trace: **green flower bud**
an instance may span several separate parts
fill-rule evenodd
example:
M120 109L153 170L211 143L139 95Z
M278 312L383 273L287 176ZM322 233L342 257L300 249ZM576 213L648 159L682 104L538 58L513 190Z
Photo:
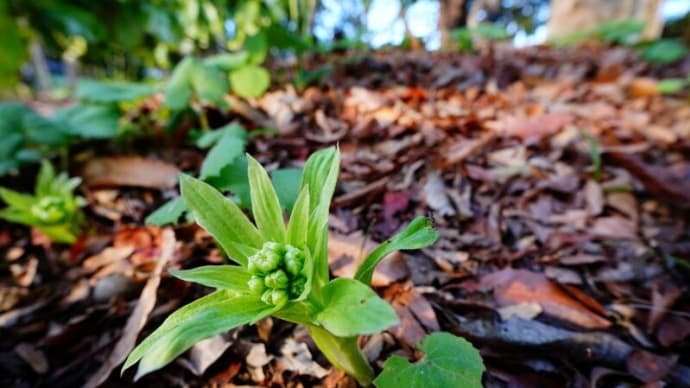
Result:
M296 275L300 274L304 266L305 258L304 252L297 248L291 245L287 245L285 249L285 253L284 260L286 270L292 275Z
M262 294L261 299L264 303L277 306L281 306L288 302L288 297L286 291L282 290L268 289Z
M283 289L287 288L289 281L287 274L282 270L279 269L265 276L265 285L270 288L277 289Z
M291 282L288 290L290 298L293 299L298 298L303 292L305 288L306 282L306 277L302 276L294 277Z
M261 296L261 301L265 303L266 304L272 304L272 291L274 290L268 289L266 290L265 290Z
M264 284L264 279L259 276L255 275L253 275L248 282L248 287L253 294L259 296L257 295L262 295L262 294L266 289L265 282Z
M282 261L281 256L277 252L273 250L269 250L264 248L251 257L249 259L248 268L251 273L268 273L273 271L277 269L280 265Z
M45 223L52 224L64 221L67 213L65 207L65 202L63 198L50 196L52 197L43 197L39 202L31 207L31 213Z

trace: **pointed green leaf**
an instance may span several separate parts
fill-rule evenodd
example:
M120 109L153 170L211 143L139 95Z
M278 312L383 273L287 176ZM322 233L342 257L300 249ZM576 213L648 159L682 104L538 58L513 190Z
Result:
M253 215L258 228L265 240L269 241L286 242L286 229L282 214L282 210L275 190L264 168L251 156L247 155L249 165L248 170Z
M399 323L397 315L391 306L377 295L371 288L353 279L339 278L327 284L322 291L325 308L316 315L316 321L328 331L339 337L348 337L365 334L372 334L386 329Z
M175 224L183 213L188 210L182 197L178 197L169 201L157 209L146 217L145 223L151 225L162 226L168 224Z
M130 354L123 367L123 371L140 360L136 378L163 367L197 342L241 325L254 322L270 314L274 307L265 304L253 296L239 295L224 290L215 292L197 300L177 310L166 319L161 326L135 348Z
M258 249L263 243L261 236L254 226L236 205L227 199L213 187L204 182L187 175L182 174L180 178L181 193L188 208L192 210L198 223L213 236L230 258L242 265L247 266L247 258L244 251L240 249L239 244Z
M294 206L289 220L287 232L287 239L288 243L296 247L302 248L306 246L307 240L307 229L309 218L309 189L306 185L301 191Z
M340 154L338 149L330 146L311 155L304 166L300 188L309 187L310 196L310 214L307 241L307 245L311 251L314 259L316 282L320 285L325 284L328 279L327 244L327 229L330 204L337 180L339 170Z
M371 281L375 267L388 254L398 250L410 250L423 248L432 244L438 239L438 233L433 229L429 220L423 217L417 217L402 231L372 251L360 266L357 271L354 278L368 285Z
M248 286L248 282L251 276L244 268L232 265L207 265L185 270L169 270L170 274L179 279L200 284L209 287L221 289L232 290L247 293L249 292Z
M418 388L451 387L482 388L481 380L485 367L478 352L468 341L445 332L431 334L426 337L419 346L419 349L425 353L424 358L413 364L398 355L390 357L384 364L383 372L373 381L377 388L397 388L401 387Z
M20 209L28 210L37 202L36 198L30 195L17 192L13 190L1 187L0 188L0 197L8 206Z
M38 225L36 226L39 230L53 241L53 242L70 244L74 243L77 239L78 235L75 231L76 228L70 224L62 224L60 225Z
M35 191L37 197L49 196L53 194L52 185L55 178L55 171L51 163L46 160L43 160L37 177Z

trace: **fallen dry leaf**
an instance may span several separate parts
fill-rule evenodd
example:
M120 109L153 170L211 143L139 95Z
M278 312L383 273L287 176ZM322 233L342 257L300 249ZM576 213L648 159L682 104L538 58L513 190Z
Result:
M177 183L177 177L180 172L178 168L171 164L162 161L143 158L141 157L111 157L107 158L98 158L90 159L83 168L82 175L84 182L87 186L100 187L111 187L126 186L162 189L175 187Z
M573 122L574 118L571 114L562 112L552 112L534 117L510 117L503 119L499 127L505 134L518 137L524 140L532 138L539 139L546 136L553 135L567 125Z
M322 378L328 374L328 371L313 360L310 352L306 344L297 342L289 337L281 348L282 356L278 358L278 362L280 362L286 370L293 371L303 374L310 375L318 378Z
M671 370L676 363L678 356L674 355L667 357L660 356L646 351L636 350L631 353L627 359L627 368L630 373L645 383L651 383L662 380Z
M496 302L500 308L522 303L538 303L546 314L588 329L598 329L610 327L611 323L606 319L589 310L581 303L567 294L554 282L548 279L544 274L518 269L507 268L482 277L479 284L480 289L486 290L493 289Z
M106 360L102 363L101 367L90 377L84 385L84 387L97 387L104 383L116 367L123 362L134 347L138 336L141 330L145 325L149 315L155 306L158 287L160 283L161 274L163 269L168 262L172 260L175 249L176 242L173 230L167 228L162 231L162 248L154 270L143 289L141 295L137 304L133 310L123 330L123 335L119 340Z

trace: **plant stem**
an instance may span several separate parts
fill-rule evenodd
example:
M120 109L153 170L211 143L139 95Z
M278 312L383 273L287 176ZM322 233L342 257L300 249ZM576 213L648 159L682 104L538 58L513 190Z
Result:
M308 328L310 334L317 346L334 366L344 371L357 380L359 384L365 387L371 386L374 377L374 373L366 358L357 345L357 337L338 337L319 326L309 325Z

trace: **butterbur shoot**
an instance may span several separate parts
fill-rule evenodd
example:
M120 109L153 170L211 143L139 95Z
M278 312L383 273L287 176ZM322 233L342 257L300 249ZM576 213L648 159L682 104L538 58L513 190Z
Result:
M79 235L84 222L84 217L80 209L86 203L83 198L74 195L74 190L81 182L81 178L70 178L64 173L56 174L52 165L48 161L43 161L37 178L34 195L24 194L0 186L0 197L8 206L0 211L0 218L13 222L22 224L37 228L54 242L63 243L73 243Z
M371 385L374 378L373 370L357 345L358 336L379 332L399 323L393 308L369 287L374 268L389 253L396 250L417 249L431 245L439 237L426 219L418 217L406 229L383 244L367 257L353 279L345 278L330 279L327 256L329 207L337 179L340 155L336 148L328 148L315 153L305 163L299 193L286 225L276 192L266 172L258 162L248 156L248 173L254 223L232 202L208 184L186 175L180 177L181 195L199 225L211 234L234 264L207 266L170 272L176 277L211 287L217 290L181 308L172 314L147 338L132 351L123 367L123 371L139 362L136 378L162 367L199 341L244 324L249 324L270 316L306 326L318 347L333 365L353 376L363 386Z

